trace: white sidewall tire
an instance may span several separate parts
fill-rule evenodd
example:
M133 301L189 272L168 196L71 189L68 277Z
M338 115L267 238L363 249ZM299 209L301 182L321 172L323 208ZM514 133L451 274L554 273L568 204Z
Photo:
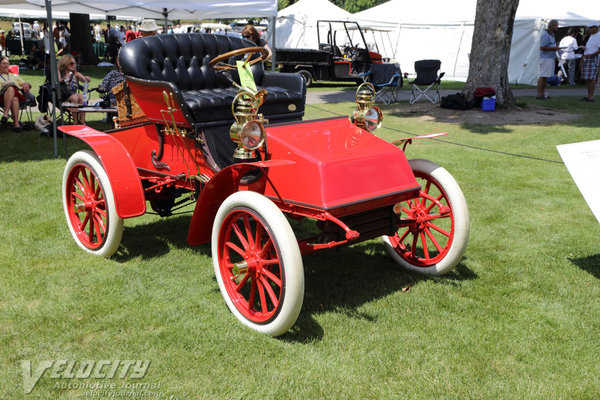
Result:
M449 272L460 262L468 244L470 225L468 209L467 204L461 189L458 184L452 176L447 170L435 163L428 160L420 159L411 159L409 164L414 172L419 172L429 175L441 185L446 194L452 210L454 219L454 236L449 250L445 257L436 264L426 267L418 266L410 263L400 256L394 248L388 236L382 236L386 251L393 259L398 264L407 269L430 275L441 275Z
M215 218L212 231L212 240L211 247L215 276L224 299L229 309L240 322L254 330L272 336L279 336L288 331L296 322L302 306L304 294L304 275L302 259L298 244L294 233L286 218L274 203L262 195L252 191L241 191L232 194L221 204ZM276 316L269 322L262 324L249 320L236 308L225 287L219 264L219 235L222 223L232 209L242 207L250 209L257 213L268 226L272 238L277 244L280 254L280 266L285 277L284 294L280 302L280 309Z
M109 257L117 251L121 241L123 230L123 219L118 216L113 193L111 185L107 175L99 159L95 153L89 150L83 150L75 153L68 160L64 171L62 183L62 198L65 215L69 229L76 243L84 250L92 254L104 257ZM108 215L108 230L103 244L99 248L91 249L85 246L78 238L75 229L71 224L70 213L66 196L67 182L70 171L77 164L86 164L96 176L101 186L104 193Z

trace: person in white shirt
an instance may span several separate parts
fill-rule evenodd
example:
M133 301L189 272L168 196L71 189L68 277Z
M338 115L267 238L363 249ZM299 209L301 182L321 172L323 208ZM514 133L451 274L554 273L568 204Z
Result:
M40 28L39 24L37 20L35 20L32 26L33 33L34 31L35 33L35 38L39 38Z
M595 89L598 71L598 64L600 52L600 37L598 23L593 23L588 26L588 31L591 35L587 41L582 61L582 65L581 78L587 81L587 97L582 98L583 101L592 102L594 101L594 91Z
M94 27L94 34L96 42L101 42L102 39L101 34L101 28L99 24L96 24Z
M559 46L561 49L561 61L567 64L569 84L571 85L575 85L576 59L582 57L574 52L578 50L578 45L575 37L577 33L577 29L572 27L568 31L567 35L560 41Z
M125 28L122 24L120 27L120 29L118 32L118 38L120 46L124 45L125 43L126 34L125 33Z

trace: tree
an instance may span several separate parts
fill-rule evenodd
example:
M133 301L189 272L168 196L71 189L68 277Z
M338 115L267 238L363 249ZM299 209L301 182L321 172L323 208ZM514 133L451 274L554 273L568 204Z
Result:
M295 1L285 0L278 0L278 10L281 10L287 7L293 3Z
M476 13L470 57L469 75L463 91L467 97L472 97L474 90L479 87L492 87L497 91L496 100L497 104L508 106L514 105L514 97L510 89L508 79L508 68L514 21L519 0L498 0L494 1L482 0L477 0Z
M97 64L99 60L94 54L92 44L92 36L90 26L89 14L79 14L69 13L70 21L70 41L71 49L80 54L82 64Z
M364 10L381 4L390 0L330 0L335 4L340 7L351 13L359 12Z

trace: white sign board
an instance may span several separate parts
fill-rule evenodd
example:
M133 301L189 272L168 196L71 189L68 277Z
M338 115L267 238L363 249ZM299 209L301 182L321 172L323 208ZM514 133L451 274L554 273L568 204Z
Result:
M600 140L560 145L556 146L559 153L572 177L598 222L600 222Z

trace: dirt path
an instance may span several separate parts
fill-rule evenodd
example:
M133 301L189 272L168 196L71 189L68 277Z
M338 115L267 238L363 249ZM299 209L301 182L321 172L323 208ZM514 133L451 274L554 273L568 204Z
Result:
M440 108L439 104L423 103L418 103L413 105L403 104L398 104L388 111L398 116L411 117L417 117L425 121L449 123L466 123L496 125L519 124L546 124L569 121L577 119L578 115L531 104L522 109L502 110L498 109L492 112L478 109L474 109L463 111Z

